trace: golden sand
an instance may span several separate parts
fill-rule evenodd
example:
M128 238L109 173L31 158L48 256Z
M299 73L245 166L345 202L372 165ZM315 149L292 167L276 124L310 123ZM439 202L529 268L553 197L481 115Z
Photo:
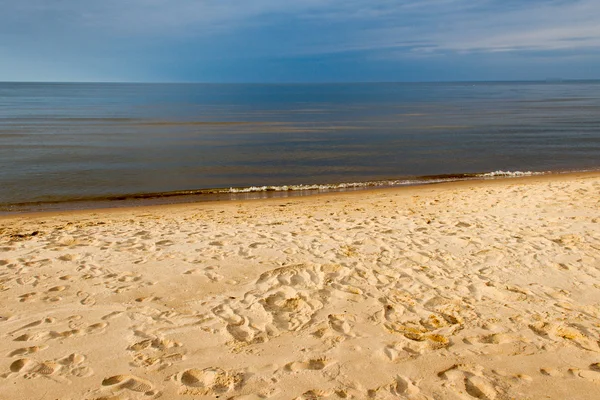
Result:
M573 174L561 176L470 182L288 199L213 203L11 216L0 219L0 399L598 399L600 391L600 174Z

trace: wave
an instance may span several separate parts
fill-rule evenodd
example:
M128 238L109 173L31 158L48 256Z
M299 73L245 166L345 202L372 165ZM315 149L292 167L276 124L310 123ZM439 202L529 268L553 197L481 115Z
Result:
M7 212L59 209L71 209L95 207L101 208L109 203L115 206L142 205L138 201L143 201L147 204L157 204L195 202L222 200L256 199L272 197L279 197L360 190L372 188L386 188L434 184L439 183L481 179L514 178L548 174L552 172L518 171L505 171L500 170L484 173L474 173L452 174L407 177L403 179L390 179L356 182L349 182L322 184L306 184L272 185L222 188L211 188L148 193L139 193L73 197L67 198L48 198L33 202L11 203L0 203L0 214Z
M500 170L496 171L486 173L476 175L482 177L521 177L547 174L549 172L544 172L522 171L505 171Z
M305 191L326 191L350 189L359 189L373 187L391 187L439 183L484 178L507 177L521 177L548 174L545 172L523 171L503 171L500 170L491 172L474 174L459 174L428 176L418 177L410 179L369 181L361 182L351 182L328 184L306 184L292 185L270 186L255 186L224 189L220 193L245 193L268 192Z
M271 186L256 186L236 188L232 187L223 191L227 193L250 193L259 192L282 191L327 191L339 189L349 189L373 187L406 185L412 182L408 180L386 180L384 181L350 182L331 184L305 184L293 185Z

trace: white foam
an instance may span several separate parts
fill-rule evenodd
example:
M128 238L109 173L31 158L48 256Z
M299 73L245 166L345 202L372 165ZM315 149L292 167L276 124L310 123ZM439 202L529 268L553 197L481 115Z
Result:
M522 171L507 171L497 170L499 171L488 172L490 173L480 174L476 176L483 177L519 177L539 175L543 175L545 173L544 172Z
M384 187L403 186L421 184L439 183L443 182L459 180L455 178L442 178L440 179L432 179L392 180L357 182L351 182L331 184L305 184L293 185L271 186L257 186L238 188L232 187L223 191L226 193L243 193L266 192L304 191L325 191L351 189L358 189L372 187Z
M391 186L406 185L414 182L413 181L403 180L404 181L396 180L392 180L388 181L353 182L333 184L307 184L293 185L271 186L256 186L241 188L229 188L226 192L233 193L250 193L254 192L281 191L326 191L338 189L346 189L370 187L383 186Z
M240 194L245 193L274 192L309 191L326 191L350 189L358 189L372 187L387 187L426 184L465 180L481 178L508 177L519 177L545 174L544 172L522 171L503 171L500 170L491 172L461 177L454 177L430 179L387 180L378 181L352 182L329 184L304 184L292 185L270 186L232 187L218 191L222 193Z

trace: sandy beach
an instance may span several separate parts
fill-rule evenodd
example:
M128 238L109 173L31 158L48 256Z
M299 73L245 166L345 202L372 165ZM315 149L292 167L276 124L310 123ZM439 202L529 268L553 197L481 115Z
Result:
M600 391L600 173L584 173L512 179L465 182L296 198L238 202L226 202L8 216L0 218L0 399L322 399L598 399Z

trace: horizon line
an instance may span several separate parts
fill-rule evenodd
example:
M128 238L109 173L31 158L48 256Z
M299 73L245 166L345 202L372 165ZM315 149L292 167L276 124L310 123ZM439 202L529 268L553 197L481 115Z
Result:
M0 81L0 84L12 83L13 84L31 84L35 83L56 84L191 84L214 85L317 85L321 84L325 85L346 84L425 84L448 83L550 83L573 82L581 82L600 81L600 78L576 79L553 77L543 79L523 80L446 80L414 81L314 81L310 82L294 81L268 82L230 82L226 81L220 82L192 81L123 81L116 80L112 81L44 81L40 80L22 81L17 80L13 81Z

